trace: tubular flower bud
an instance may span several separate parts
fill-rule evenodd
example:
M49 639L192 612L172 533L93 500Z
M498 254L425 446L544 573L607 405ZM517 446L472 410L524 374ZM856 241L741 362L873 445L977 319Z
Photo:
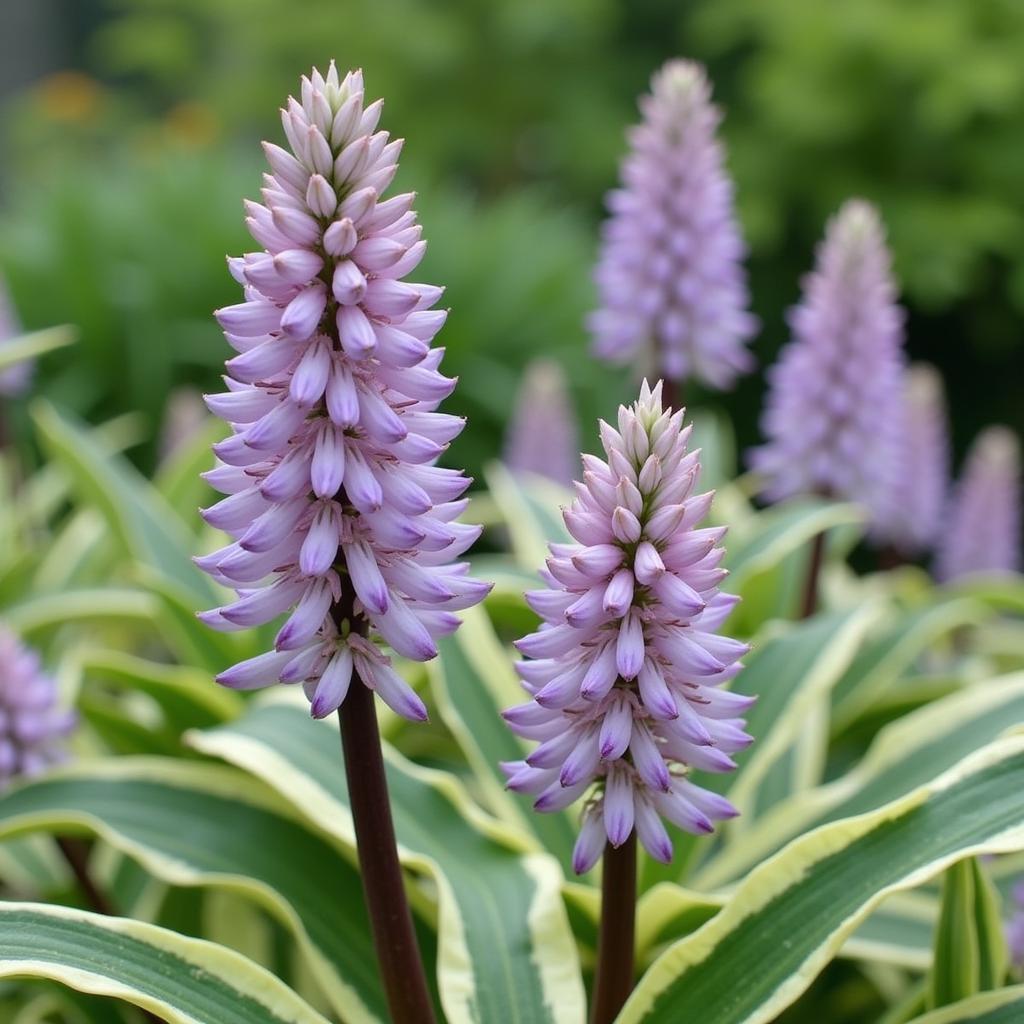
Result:
M701 65L685 60L671 60L653 76L651 93L640 98L642 120L629 134L630 150L621 167L621 186L607 197L608 210L595 277L601 306L588 320L596 356L618 364L642 360L672 381L695 379L718 390L731 387L737 375L750 371L754 362L746 346L757 329L757 320L748 312L749 298L742 261L746 252L733 209L733 186L725 169L722 147L715 134L722 115L712 104L710 86Z
M226 391L206 397L209 408L231 424L233 435L213 447L220 463L206 478L227 497L202 513L210 524L230 534L234 543L196 561L217 581L236 590L238 600L200 616L215 629L236 630L267 623L287 613L272 651L235 666L217 677L225 685L246 690L281 682L302 683L317 718L340 707L354 674L403 717L423 720L427 710L374 640L379 638L403 657L424 661L436 655L436 639L457 629L456 612L478 602L490 587L466 576L467 563L455 561L475 540L480 530L457 522L468 478L433 464L462 426L460 419L434 411L456 384L438 371L443 349L429 347L446 314L433 308L443 290L405 281L425 252L410 194L381 199L395 173L400 143L376 128L381 104L364 105L361 72L339 77L333 64L325 77L316 71L302 81L301 102L290 99L281 117L289 148L264 145L273 174L264 176L263 204L248 203L248 227L263 249L229 261L230 271L243 287L244 301L215 313L237 355L227 363Z
M30 776L65 757L63 740L75 727L77 719L73 712L58 707L58 692L56 682L43 671L39 656L4 627L0 625L0 664L4 665L0 677L0 789L18 776Z
M895 486L899 456L900 414L903 373L903 311L898 305L882 225L875 208L860 199L847 201L829 224L824 242L818 249L816 267L804 283L804 300L789 313L793 339L783 350L777 363L768 370L768 392L762 426L767 443L751 452L751 467L764 477L764 497L773 501L799 494L817 493L866 504L876 524L884 519L888 498Z
M970 449L962 475L954 488L937 552L936 574L940 580L947 581L978 573L1019 571L1021 567L1020 448L1017 436L1006 427L988 427L977 438Z
M645 381L636 404L620 408L617 428L601 423L605 460L584 456L584 480L564 520L576 543L550 545L551 556L542 575L548 587L526 596L544 624L515 645L528 658L517 666L531 701L504 712L511 730L540 744L524 761L504 764L510 789L535 795L537 811L559 811L589 793L574 857L576 872L585 872L597 861L606 840L619 847L634 830L652 857L668 862L673 849L662 819L698 835L713 831L713 821L737 814L730 802L688 780L688 768L722 772L735 766L729 756L749 745L742 715L753 699L719 688L738 673L748 646L715 633L738 599L720 592L723 529L696 527L708 509L710 495L695 494L700 453L686 451L690 428L683 426L683 411L662 410L661 383L651 390Z

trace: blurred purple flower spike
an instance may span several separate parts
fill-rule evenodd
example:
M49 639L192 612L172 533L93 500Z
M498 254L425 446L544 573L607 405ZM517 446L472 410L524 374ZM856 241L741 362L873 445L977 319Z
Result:
M638 362L674 383L694 379L717 390L731 387L736 377L752 368L754 361L746 346L758 328L756 318L748 311L749 297L742 263L746 250L733 209L733 186L725 169L722 147L715 134L722 115L711 103L711 89L702 66L687 60L670 60L652 77L651 93L640 98L642 121L629 132L630 150L621 167L621 187L608 195L609 217L603 227L601 251L595 273L601 306L589 319L595 355L615 363Z
M876 523L885 520L898 473L903 373L903 310L898 306L882 224L874 207L862 200L848 200L829 223L824 241L819 247L815 269L805 280L803 300L789 314L793 338L768 372L768 392L761 426L768 442L751 452L750 465L764 479L763 495L771 502L799 494L817 493L866 505Z
M25 645L12 633L0 624L0 754L0 789L17 777L37 774L47 766L65 759L64 740L77 724L77 717L73 712L61 709L58 704L58 690L55 681L43 670L38 653Z
M920 556L932 548L939 536L949 487L950 461L948 427L942 378L934 367L926 364L914 364L905 373L901 411L901 428L894 484L887 502L883 503L875 530L876 540L888 543L901 554L910 557Z
M947 581L975 574L1017 572L1021 567L1021 485L1020 444L1016 435L1006 427L993 426L980 433L969 451L963 472L953 491L937 552L936 574L940 580Z
M558 363L538 358L528 365L523 375L514 415L508 429L505 448L505 462L514 471L533 473L569 487L579 467L578 428L564 373Z

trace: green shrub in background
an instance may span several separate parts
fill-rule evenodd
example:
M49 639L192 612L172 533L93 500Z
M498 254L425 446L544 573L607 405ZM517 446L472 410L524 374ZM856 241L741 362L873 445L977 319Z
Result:
M848 0L824 5L808 0L703 0L687 5L580 0L513 3L467 0L441 6L407 0L365 5L309 0L300 19L275 0L124 0L87 18L75 54L90 78L52 80L9 103L4 125L9 158L0 210L0 260L27 328L67 319L82 326L82 342L73 360L53 357L43 364L42 386L93 419L124 411L129 379L155 430L169 383L212 387L217 338L209 313L233 294L218 267L225 252L239 251L237 196L258 191L258 169L234 158L232 143L276 132L267 116L290 85L293 69L332 52L346 64L371 66L397 135L418 118L427 123L407 152L418 184L435 183L423 215L432 240L427 270L448 281L453 316L445 332L454 370L474 380L462 393L495 396L482 412L490 423L459 458L474 467L499 448L501 423L527 352L561 353L587 420L601 406L579 359L601 196L612 183L635 100L651 68L676 52L706 60L727 114L724 130L751 255L755 307L766 327L755 349L764 367L786 335L782 313L793 301L827 212L848 194L864 193L882 207L911 313L910 352L940 365L949 383L958 448L990 419L1024 426L1015 383L1024 368L1020 323L1024 305L1024 69L1024 8L1010 0ZM725 403L745 447L754 438L759 382L748 378ZM605 376L602 397L626 394Z

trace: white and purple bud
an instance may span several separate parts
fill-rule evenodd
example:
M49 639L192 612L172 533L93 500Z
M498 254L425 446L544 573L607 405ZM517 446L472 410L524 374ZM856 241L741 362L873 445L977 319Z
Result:
M479 602L490 587L467 577L465 563L456 561L474 542L480 530L456 522L468 478L433 463L463 426L461 419L435 411L455 385L437 370L443 350L429 347L446 314L432 308L442 289L400 281L419 261L424 250L410 195L380 199L395 172L399 146L376 128L381 103L364 106L361 72L340 79L333 63L327 75L303 80L302 103L290 99L281 117L290 150L264 144L273 174L264 177L263 204L247 203L248 226L264 250L228 262L244 289L244 301L215 313L237 355L227 362L227 392L207 397L209 408L231 424L233 435L213 448L222 463L205 478L227 497L203 513L208 523L227 532L235 542L196 561L214 579L237 590L238 600L201 616L213 628L230 630L268 623L288 613L276 636L275 650L234 666L217 677L224 685L247 690L279 683L302 683L316 718L338 709L355 674L401 716L422 721L427 710L373 639L374 632L402 656L426 661L437 652L435 641L459 625L453 612Z
M1021 568L1021 480L1020 445L1017 435L1004 426L988 427L977 437L968 453L965 466L951 496L937 550L936 575L940 580L949 581L974 574L1018 572Z
M804 281L802 301L788 315L793 338L767 373L769 387L761 427L768 442L751 452L750 465L763 479L763 494L770 502L801 494L821 494L866 505L874 522L883 521L898 473L903 373L903 311L898 305L882 223L873 205L857 199L847 201L829 223L824 241L818 248L815 270Z
M632 363L653 368L653 372L672 381L696 380L717 390L731 387L737 376L750 370L754 361L747 347L759 324L748 309L749 299L743 262L746 250L733 207L733 185L725 169L723 150L716 134L722 115L711 102L711 89L702 66L679 59L667 62L652 78L651 93L639 100L643 120L629 132L630 151L621 166L621 187L609 194L596 275L601 307L588 318L595 355L614 363Z
M634 406L620 407L617 428L600 423L606 460L584 455L584 483L576 483L576 498L563 517L576 543L554 544L542 576L548 587L526 597L544 623L515 645L528 658L516 667L531 701L504 712L510 728L521 737L541 743L524 761L504 764L510 790L531 794L539 811L561 810L589 792L574 856L575 871L586 872L597 861L606 841L617 847L634 831L653 858L670 861L673 847L661 819L699 835L713 830L713 822L737 814L730 802L693 784L687 777L691 768L721 772L734 766L730 756L750 744L741 715L753 699L719 688L736 675L748 646L714 633L737 601L719 592L722 530L696 528L710 506L710 494L695 494L700 452L686 450L691 427L683 427L683 411L663 410L660 382L652 391L645 380Z
M0 790L15 778L37 774L49 765L63 760L66 756L64 741L78 723L74 712L60 708L57 684L43 669L38 654L0 624L0 724Z

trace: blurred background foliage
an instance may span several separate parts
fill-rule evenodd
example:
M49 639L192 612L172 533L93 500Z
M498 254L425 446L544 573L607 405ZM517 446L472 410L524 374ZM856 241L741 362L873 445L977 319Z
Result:
M755 439L763 372L787 334L784 321L828 215L850 193L877 201L886 218L909 313L909 351L940 366L947 380L958 450L986 423L999 419L1024 428L1020 388L1024 368L1024 5L1016 0L448 0L5 0L0 6L0 267L26 329L68 320L81 328L81 344L43 359L38 384L49 397L94 421L142 409L151 439L135 456L147 469L155 457L169 395L186 385L210 391L227 350L209 313L236 296L222 257L246 249L240 199L259 190L259 139L280 136L275 110L311 64L365 67L370 92L387 97L386 128L409 139L398 187L414 188L431 247L421 277L445 283L453 313L442 336L462 385L450 405L474 418L451 457L475 470L498 449L522 368L533 355L548 354L564 364L584 423L630 394L633 384L587 359L583 318L592 300L590 273L605 191L614 184L626 126L636 119L635 98L660 62L679 53L707 62L725 118L724 132L748 241L754 305L765 326L755 348L762 369L718 401L732 417L743 448Z

